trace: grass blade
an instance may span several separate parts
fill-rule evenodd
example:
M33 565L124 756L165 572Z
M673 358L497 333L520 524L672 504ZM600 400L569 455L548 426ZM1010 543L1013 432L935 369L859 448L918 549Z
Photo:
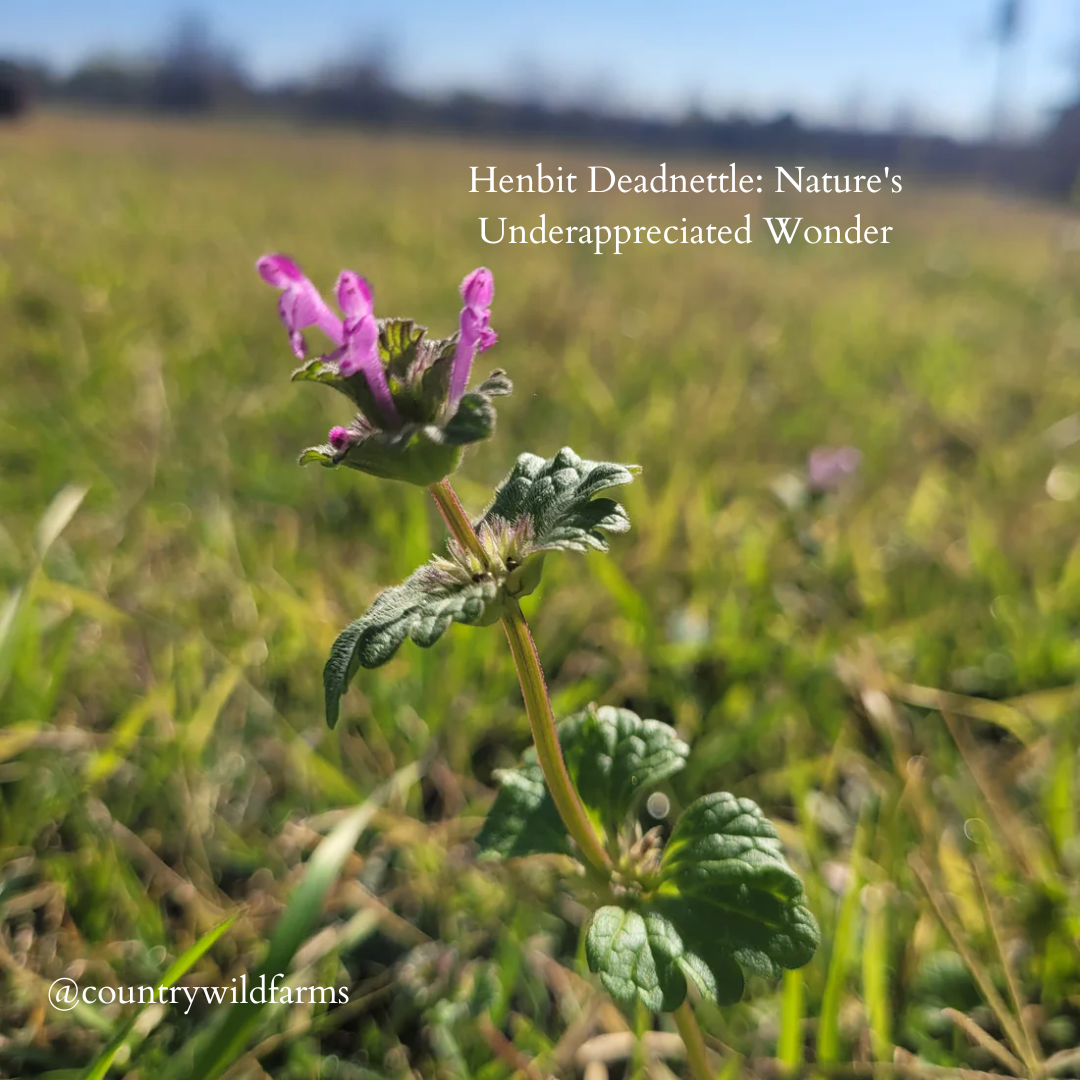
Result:
M867 890L862 961L863 994L868 1020L874 1057L878 1062L890 1062L892 1058L892 1041L891 1006L889 992L889 911L885 890L880 886L872 886Z
M69 485L60 491L52 501L39 521L35 533L35 551L38 562L43 561L48 551L71 521L86 495L88 488L83 485Z
M787 1069L794 1073L802 1066L804 1059L803 1024L804 1014L804 983L802 969L784 971L781 1009L780 1034L777 1056Z
M362 833L391 795L410 786L418 780L422 772L422 765L418 763L404 768L339 823L319 845L309 860L303 877L271 937L269 951L264 961L251 976L252 985L261 977L287 973L295 954L317 926L325 897ZM248 1001L232 1005L203 1048L196 1052L194 1067L182 1071L187 1080L209 1080L220 1075L242 1050L266 1004Z
M232 926L236 919L234 915L220 923L205 934L170 965L155 989L155 1000L161 988L170 988L191 969L194 965L222 936ZM127 1042L139 1018L152 1004L147 1002L135 1012L97 1059L80 1075L80 1080L104 1080L117 1055Z

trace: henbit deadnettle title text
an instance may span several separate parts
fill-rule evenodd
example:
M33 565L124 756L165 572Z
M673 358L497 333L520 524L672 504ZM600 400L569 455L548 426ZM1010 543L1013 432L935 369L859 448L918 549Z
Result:
M618 173L607 165L589 165L586 177L557 166L553 172L538 161L535 173L501 173L497 166L470 166L470 194L612 195L617 194L720 194L747 195L763 193L764 174L740 171L733 162L721 173L669 173L665 161L655 175ZM481 239L487 244L550 244L573 243L593 247L595 254L618 253L633 244L753 244L751 214L744 215L737 225L688 224L686 216L676 225L548 225L545 213L534 226L510 223L506 217L479 217ZM776 194L900 194L903 190L902 177L885 165L879 173L857 174L816 173L799 166L775 166ZM841 224L803 225L803 217L762 216L774 244L801 241L808 244L889 244L893 225L863 226L861 213Z

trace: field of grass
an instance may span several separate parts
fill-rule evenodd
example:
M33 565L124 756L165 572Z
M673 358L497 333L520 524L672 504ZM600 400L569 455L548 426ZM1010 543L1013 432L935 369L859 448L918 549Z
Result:
M756 982L740 1006L698 1011L724 1077L955 1075L955 1069L1080 1077L1080 693L1080 244L1070 212L917 181L895 197L471 196L468 165L655 168L660 158L411 139L43 118L0 134L0 1076L74 1076L122 1034L111 1076L191 1076L189 1052L228 1019L225 1007L151 1007L125 1035L130 1005L51 1009L45 992L62 975L96 987L149 984L229 914L238 916L183 980L217 987L254 971L320 837L376 791L381 799L297 960L316 983L349 985L349 1005L269 1007L251 1018L230 1076L308 1078L573 1076L614 1046L588 1076L659 1080L684 1067L617 1036L652 1022L616 1011L588 972L579 945L582 910L563 893L557 863L477 864L471 840L494 793L493 770L513 763L530 738L508 651L499 629L455 628L430 652L408 644L388 667L359 676L333 733L323 722L321 667L336 632L443 542L443 525L423 490L295 464L297 452L349 418L340 397L288 381L293 361L255 259L265 251L289 251L324 290L348 266L375 283L377 314L410 316L447 335L456 327L459 279L481 262L495 272L497 348L480 358L514 378L494 440L469 454L456 485L475 513L522 450L641 463L643 476L621 495L635 526L606 556L552 558L527 608L560 714L598 700L674 724L693 752L668 792L676 808L720 788L755 798L777 825L823 931L814 962L777 985ZM890 247L658 247L598 257L579 247L484 246L478 215L563 224L725 222L776 211L841 222L859 211L895 228ZM818 445L858 445L864 462L852 485L816 501L796 498L808 452Z

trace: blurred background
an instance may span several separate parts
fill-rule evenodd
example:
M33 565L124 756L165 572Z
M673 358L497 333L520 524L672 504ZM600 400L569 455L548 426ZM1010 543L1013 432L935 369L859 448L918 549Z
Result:
M777 984L754 980L742 1005L699 1013L723 1076L1080 1076L1080 694L1080 223L1072 201L1080 160L1080 5L1070 0L665 4L210 3L192 11L143 0L40 4L7 1L0 40L0 800L0 1075L202 1076L191 1056L225 1031L230 1077L515 1077L666 1078L684 1068L668 1042L633 1037L665 1022L615 1010L589 975L578 944L584 913L553 862L478 865L472 840L504 768L530 743L509 653L497 631L456 627L430 652L407 645L389 666L358 678L334 733L323 723L321 667L337 631L443 544L443 527L423 490L295 465L296 455L349 417L335 396L288 382L293 360L255 258L286 250L326 292L344 266L372 280L379 315L409 315L444 336L457 328L459 280L480 263L494 271L496 348L482 358L514 378L494 439L469 455L455 485L476 514L521 451L640 462L645 472L623 497L635 527L607 556L553 558L527 608L561 716L596 700L668 722L693 746L689 767L666 788L672 814L706 791L752 796L776 824L824 933L814 962ZM275 955L304 981L350 986L348 1006L156 1007L105 1004L59 1013L46 1002L54 978L114 989L172 978L215 987L256 969L321 837L378 791L380 803L303 938ZM778 212L847 223L858 212L895 227L890 247L654 247L601 258L580 247L484 245L477 215L564 224L726 222ZM469 195L469 166L531 172L538 160L579 172L600 163L626 173L791 168L904 174L902 196Z
M184 10L141 0L111 0L93 7L65 2L45 6L15 3L6 14L0 109L14 116L32 104L178 115L226 114L247 119L283 118L302 123L577 140L582 143L827 156L851 161L904 161L956 176L991 174L1031 190L1067 193L1080 155L1080 122L1073 107L1080 92L1080 9L1070 0L959 0L947 6L925 0L871 8L850 0L810 5L774 0L763 7L722 3L705 10L689 0L675 0L658 19L647 4L515 5L479 2L466 11L427 1L394 8L317 0L298 16L294 5L243 1Z

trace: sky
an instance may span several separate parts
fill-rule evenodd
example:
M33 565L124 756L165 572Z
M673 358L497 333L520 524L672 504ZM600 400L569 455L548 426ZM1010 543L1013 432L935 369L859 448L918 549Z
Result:
M998 56L991 27L1003 0L585 0L471 0L466 4L418 0L377 3L360 0L214 0L191 3L144 0L0 0L0 54L39 58L67 71L93 53L142 53L160 46L185 12L205 16L216 40L237 52L252 75L263 83L303 75L324 64L382 54L396 80L407 88L434 94L464 88L520 97L541 94L554 101L597 101L609 107L671 117L696 107L709 114L767 117L791 110L805 120L885 127L901 122L964 137L986 133ZM1080 92L1080 0L1022 0L1019 35L1008 66L1009 125L1017 131L1044 127L1058 107Z

